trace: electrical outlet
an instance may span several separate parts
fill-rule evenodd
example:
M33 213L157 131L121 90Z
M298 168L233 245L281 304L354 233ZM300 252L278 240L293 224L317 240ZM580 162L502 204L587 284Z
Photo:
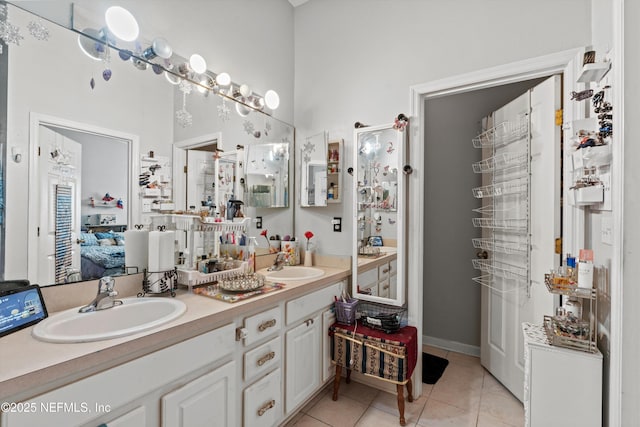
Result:
M261 216L257 216L255 219L255 223L256 229L262 229L262 218Z
M342 230L342 218L340 217L333 217L332 223L333 225L333 231L336 232L341 232Z

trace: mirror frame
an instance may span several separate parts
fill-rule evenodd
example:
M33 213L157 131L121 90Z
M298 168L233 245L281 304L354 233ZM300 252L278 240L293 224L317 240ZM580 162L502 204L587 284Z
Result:
M406 214L406 198L407 178L403 170L405 162L407 138L405 131L395 130L393 123L354 129L353 148L354 174L352 182L352 206L354 218L358 218L358 173L359 139L362 134L392 129L397 132L396 140L398 180L397 203L396 238L397 258L396 298L381 297L358 293L358 254L359 244L357 219L355 220L352 229L353 242L352 261L352 294L353 298L396 306L404 306L407 286L405 282L406 272Z

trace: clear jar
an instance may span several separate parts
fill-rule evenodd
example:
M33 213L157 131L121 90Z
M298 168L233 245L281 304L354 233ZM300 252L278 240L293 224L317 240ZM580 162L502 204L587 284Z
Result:
M578 321L582 319L582 303L578 299L571 297L563 303L563 308L565 309L567 316L575 317Z

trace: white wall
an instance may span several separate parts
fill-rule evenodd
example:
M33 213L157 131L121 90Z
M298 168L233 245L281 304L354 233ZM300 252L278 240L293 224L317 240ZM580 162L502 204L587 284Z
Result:
M420 0L311 0L295 9L295 124L299 140L327 129L330 138L345 138L345 168L352 163L352 138L354 121L370 124L391 123L398 113L407 113L409 106L409 86L463 73L590 44L591 3L583 0L548 0L534 1L493 0L480 2L475 0L442 1ZM296 226L298 230L312 229L318 236L320 250L327 253L350 254L353 217L351 213L352 179L346 173L342 191L347 202L325 208L307 208L296 211ZM328 217L341 216L343 220L343 233L333 233Z

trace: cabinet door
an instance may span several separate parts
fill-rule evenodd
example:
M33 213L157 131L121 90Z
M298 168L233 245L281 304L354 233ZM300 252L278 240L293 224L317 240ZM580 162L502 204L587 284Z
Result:
M204 427L215 426L223 427L236 425L235 390L235 362L232 361L166 395L162 399L162 427L189 427L200 426Z
M248 387L244 391L244 427L263 427L275 425L276 420L280 418L282 410L281 405L282 390L281 389L281 370L277 369L260 380ZM235 424L229 424L230 427Z
M109 427L138 427L146 425L146 411L144 406L140 406L130 411L125 414L111 420L106 423Z
M320 348L321 342L320 336L322 324L319 315L316 315L286 333L286 410L289 414L295 407L306 400L320 385L321 362L320 358L321 352Z

